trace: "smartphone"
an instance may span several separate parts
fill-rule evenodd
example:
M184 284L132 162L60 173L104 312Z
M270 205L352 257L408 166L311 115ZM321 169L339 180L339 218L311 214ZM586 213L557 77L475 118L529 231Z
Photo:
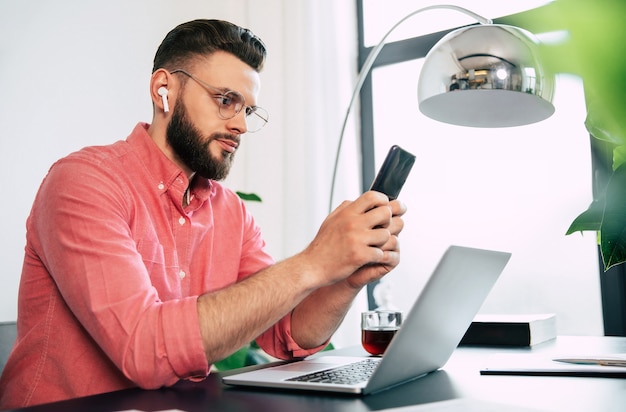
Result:
M415 161L415 156L397 145L393 145L390 149L378 173L371 186L370 190L374 190L386 194L390 200L396 200L412 168Z

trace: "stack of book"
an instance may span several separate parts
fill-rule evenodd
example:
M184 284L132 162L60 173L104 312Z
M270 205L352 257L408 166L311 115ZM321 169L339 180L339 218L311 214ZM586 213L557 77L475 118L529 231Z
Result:
M495 345L518 346L530 346L556 338L556 316L552 314L496 315L481 315L476 316L461 341L459 345Z

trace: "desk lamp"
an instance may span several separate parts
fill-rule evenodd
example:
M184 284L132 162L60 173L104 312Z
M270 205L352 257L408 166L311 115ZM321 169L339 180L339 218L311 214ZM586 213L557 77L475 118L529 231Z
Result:
M358 76L351 100L345 115L338 144L331 186L329 213L332 209L333 197L340 152L349 115L363 84L387 38L397 27L412 16L431 9L451 9L464 13L477 20L479 24L456 29L445 36L427 53L419 78L417 91L419 110L426 116L445 123L473 127L509 127L534 123L546 119L555 112L551 102L554 90L554 76L548 73L537 57L537 39L530 33L517 27L497 24L464 8L452 5L434 5L411 12L395 24L369 54Z

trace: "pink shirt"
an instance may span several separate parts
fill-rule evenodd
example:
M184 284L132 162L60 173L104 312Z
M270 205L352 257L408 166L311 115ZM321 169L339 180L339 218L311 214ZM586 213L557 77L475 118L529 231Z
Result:
M18 302L18 339L0 380L0 408L20 407L136 386L151 388L172 385L180 379L204 378L209 372L199 330L196 301L200 294L226 287L272 264L258 227L237 195L214 181L198 178L193 179L191 203L182 208L182 199L188 184L185 174L160 151L146 132L147 124L138 124L128 139L108 146L85 148L57 162L42 183L27 222L27 240ZM290 315L286 317L256 340L268 353L279 358L302 357L318 350L302 350L290 336Z

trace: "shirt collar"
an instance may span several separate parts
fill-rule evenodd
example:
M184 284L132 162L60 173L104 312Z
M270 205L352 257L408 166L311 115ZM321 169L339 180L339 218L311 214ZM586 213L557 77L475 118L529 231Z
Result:
M182 197L189 184L186 174L162 152L147 132L149 124L141 122L137 124L127 139L127 142L143 161L144 167L151 173L155 187L163 193L168 192L182 202ZM208 199L211 195L213 188L211 180L195 175L192 180L191 191L194 196L198 201L203 202Z

